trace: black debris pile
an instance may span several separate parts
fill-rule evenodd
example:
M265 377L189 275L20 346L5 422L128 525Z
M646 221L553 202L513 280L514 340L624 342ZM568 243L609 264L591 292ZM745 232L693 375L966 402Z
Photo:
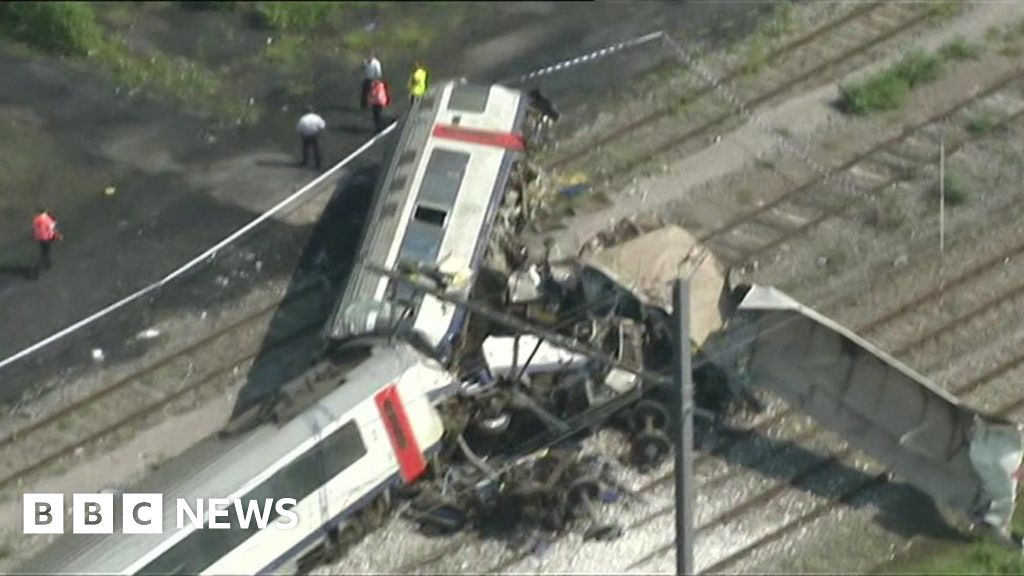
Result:
M508 537L513 535L541 531L560 533L577 528L589 539L609 540L621 534L621 526L601 520L599 506L619 500L623 492L615 477L613 464L600 456L581 456L578 447L565 446L513 462L507 462L504 468L495 470L480 462L449 463L438 481L421 484L420 490L410 499L406 515L418 523L424 534L447 535L467 529L473 530L484 537Z

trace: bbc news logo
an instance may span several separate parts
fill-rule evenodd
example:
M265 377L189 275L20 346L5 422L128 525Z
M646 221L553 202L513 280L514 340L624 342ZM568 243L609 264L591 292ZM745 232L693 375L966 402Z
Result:
M178 497L175 501L176 529L190 525L196 529L230 529L236 526L244 530L253 526L263 530L272 524L275 528L288 530L297 526L298 518L293 509L297 502L294 498L270 499L258 499L198 498L192 501ZM121 531L126 534L158 534L164 531L163 513L164 507L163 494L126 493L121 495L121 518L116 518L114 494L105 493L91 494L73 494L71 512L72 534L113 534L116 522L120 522ZM25 493L23 499L23 534L63 534L65 517L64 494Z

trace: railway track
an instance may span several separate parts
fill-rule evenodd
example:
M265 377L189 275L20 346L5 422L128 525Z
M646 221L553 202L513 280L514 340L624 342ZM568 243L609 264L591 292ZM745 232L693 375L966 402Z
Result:
M233 341L244 330L271 316L282 307L303 305L317 295L318 283L310 283L185 346L166 355L152 363L88 394L0 438L0 491L22 483L32 475L157 413L184 397L225 386L224 378L233 376L235 368L254 359L261 354L281 349L315 332L322 323L322 318L300 322L286 332L246 350L224 362L211 362L212 368L196 378L191 378L191 359L219 343ZM167 381L177 380L179 385L153 389L147 384L148 380L163 375ZM186 370L185 378L173 373ZM110 414L121 416L110 422Z
M640 129L672 116L675 112L674 106L663 106L632 122L599 136L594 140L589 142L553 159L547 168L559 169L588 156L601 147L623 138ZM765 61L773 61L794 51L819 38L831 33L841 26L871 13L882 7L883 3L867 3L853 10L840 18L829 22L787 44L774 49L765 57ZM711 86L705 85L684 95L683 98L691 102L708 95L712 90ZM723 75L723 82L731 82L746 73L744 67L737 67Z
M760 80L772 87L752 93L757 87L741 88L740 98L749 110L794 92L803 83L841 77L863 64L859 57L925 24L933 15L933 10L918 6L882 3L866 5L774 51L765 61L773 64ZM731 107L705 97L714 90L704 83L698 88L651 114L613 131L551 163L550 168L565 169L578 160L604 149L608 156L595 163L603 167L593 180L614 179L611 175L632 173L659 156L694 142L702 149L709 134L726 132L740 123ZM643 132L678 115L677 102L686 101L688 113L679 131L666 138ZM650 146L623 158L614 150L609 150L607 146L628 136L635 142L649 142ZM814 65L797 64L795 73L786 73L786 62L779 62L779 58L794 57L802 53L814 54ZM723 82L737 80L745 74L740 67L727 73ZM697 104L704 106L708 110L698 111Z
M925 135L925 130L965 112L970 106L1003 94L1008 88L1017 89L1019 81L1024 77L1024 71L1017 70L1004 76L977 94L973 94L938 112L831 169L783 193L753 210L732 219L698 236L701 242L712 246L734 265L748 264L785 243L805 234L826 221L840 216L864 200L908 179L909 169L925 164L937 156L938 144ZM982 136L961 128L947 130L952 137L947 153L951 155ZM850 179L860 194L827 194L827 188L835 176L840 175ZM1016 96L1013 101L1021 107L998 122L1003 127L1024 115L1024 97ZM848 198L833 205L825 206L808 199L808 196ZM746 233L745 246L726 240L726 236L741 237Z

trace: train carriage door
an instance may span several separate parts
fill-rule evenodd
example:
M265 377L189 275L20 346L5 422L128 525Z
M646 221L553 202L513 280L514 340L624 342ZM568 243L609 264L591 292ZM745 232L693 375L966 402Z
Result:
M410 483L419 477L426 469L426 460L419 447L397 388L397 384L391 384L376 394L375 400L394 452L398 461L401 474L405 483Z

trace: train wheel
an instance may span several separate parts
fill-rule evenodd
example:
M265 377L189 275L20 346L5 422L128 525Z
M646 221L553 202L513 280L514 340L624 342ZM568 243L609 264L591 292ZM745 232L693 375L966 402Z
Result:
M651 400L646 399L638 402L632 411L631 417L634 430L641 433L654 431L652 429L663 430L667 427L669 417L667 411L663 405Z
M356 544L365 536L367 531L362 518L357 515L351 517L342 525L338 529L336 538L339 550L339 554L343 553Z
M640 466L653 467L660 463L669 453L671 449L671 442L665 433L660 431L640 433L635 439L633 445L633 452L634 458Z

